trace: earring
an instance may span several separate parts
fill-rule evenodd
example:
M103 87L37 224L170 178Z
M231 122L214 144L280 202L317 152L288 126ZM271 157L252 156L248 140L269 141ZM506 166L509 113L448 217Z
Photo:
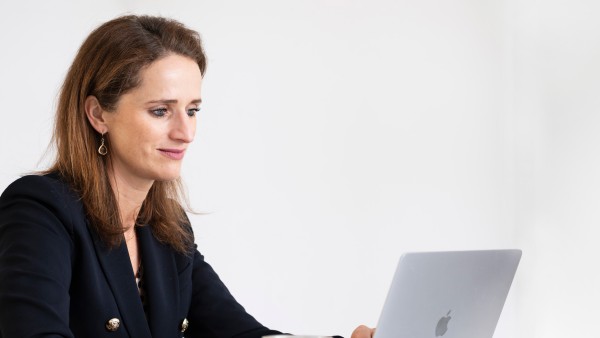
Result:
M104 133L102 133L101 142L101 144L98 149L98 153L103 156L107 154L107 148L105 144Z

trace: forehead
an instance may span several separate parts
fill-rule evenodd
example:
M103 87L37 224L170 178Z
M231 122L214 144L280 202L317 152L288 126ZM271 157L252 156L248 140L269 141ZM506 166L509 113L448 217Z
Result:
M130 92L134 96L157 96L156 99L195 99L199 98L202 80L202 76L198 64L191 58L175 54L171 54L154 62L143 68L140 72L140 85Z

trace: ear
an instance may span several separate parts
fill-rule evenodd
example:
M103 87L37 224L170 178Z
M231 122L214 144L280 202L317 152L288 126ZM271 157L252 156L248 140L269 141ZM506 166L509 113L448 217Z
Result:
M108 132L108 127L105 120L103 115L104 111L101 106L99 102L95 96L90 95L86 98L84 106L86 115L89 121L92 126L98 133L103 134Z

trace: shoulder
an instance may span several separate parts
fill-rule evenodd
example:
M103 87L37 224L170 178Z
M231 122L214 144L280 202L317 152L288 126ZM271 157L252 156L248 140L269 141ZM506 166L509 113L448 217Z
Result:
M7 187L0 197L0 214L3 218L20 215L27 213L32 217L52 214L64 223L69 224L74 215L83 215L84 213L82 204L79 197L59 175L53 173L44 175L30 175L24 176L16 180Z
M66 189L68 186L58 173L53 172L45 174L31 174L20 177L9 185L6 190L12 187L20 187L33 186L41 184L41 185L64 186Z
M5 202L6 199L11 198L33 198L42 200L46 200L52 204L59 202L65 202L68 200L80 200L77 195L63 179L61 179L59 175L52 173L51 174L39 175L30 175L24 176L16 180L7 187L0 197L0 201Z

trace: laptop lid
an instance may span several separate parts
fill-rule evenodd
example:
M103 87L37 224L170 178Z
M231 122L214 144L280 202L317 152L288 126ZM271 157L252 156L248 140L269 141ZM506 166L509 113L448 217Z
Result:
M406 253L400 259L378 323L375 338L492 338L497 323L521 257L521 250L485 250L479 251L434 252Z

